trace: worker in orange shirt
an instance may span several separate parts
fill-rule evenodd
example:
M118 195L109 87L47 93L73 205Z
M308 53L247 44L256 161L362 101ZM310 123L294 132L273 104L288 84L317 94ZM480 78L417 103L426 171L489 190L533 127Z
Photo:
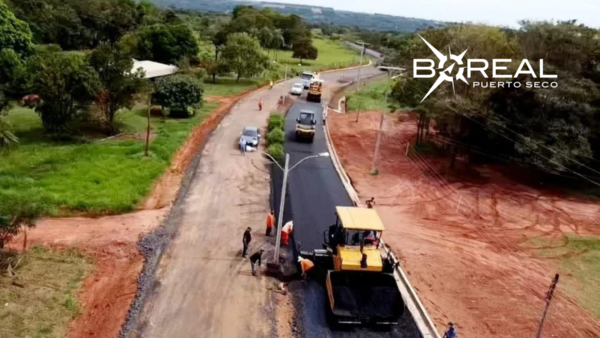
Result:
M314 263L311 260L300 257L299 256L298 261L300 264L302 276L305 282L306 282L308 277L307 273L314 267Z
M266 236L270 236L271 234L271 232L275 222L274 213L274 212L275 211L271 210L267 217L266 222Z
M293 223L292 221L288 221L284 226L281 231L281 241L282 245L288 245L289 243L289 236L293 230Z

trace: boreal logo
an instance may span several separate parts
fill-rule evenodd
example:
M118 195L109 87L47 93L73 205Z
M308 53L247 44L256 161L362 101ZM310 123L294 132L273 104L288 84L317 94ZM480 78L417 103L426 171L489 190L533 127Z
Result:
M438 78L424 97L421 102L422 102L436 89L444 82L451 82L455 94L454 86L455 80L459 80L472 87L491 88L520 88L524 85L518 81L499 81L477 82L469 83L468 79L470 79L473 73L480 72L484 78L490 78L486 72L490 67L488 59L468 59L463 61L468 49L458 55L454 55L449 47L448 52L448 56L439 51L420 35L419 36L434 54L438 60L437 67L435 61L430 59L413 59L413 78L434 78L438 73ZM512 59L492 59L492 79L511 78L518 78L519 75L529 74L537 80L538 76L528 59L523 59L514 75L499 72L509 69L505 64L514 62ZM559 84L555 81L530 81L525 83L525 88L557 88ZM556 79L558 75L544 74L544 66L543 59L539 59L539 78L551 78ZM429 71L425 74L418 71ZM455 66L457 70L453 76ZM447 65L449 61L454 63Z

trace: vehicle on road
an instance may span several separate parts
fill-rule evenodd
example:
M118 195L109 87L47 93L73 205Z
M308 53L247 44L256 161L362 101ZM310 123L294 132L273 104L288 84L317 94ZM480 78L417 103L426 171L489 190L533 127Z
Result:
M303 83L299 82L293 84L290 90L290 94L292 95L296 95L300 96L302 94L304 87Z
M318 270L326 270L325 281L328 297L328 319L336 324L381 325L396 325L404 312L405 305L393 274L395 267L392 258L387 255L381 246L381 237L385 227L374 209L338 206L336 208L337 222L324 232L324 249L318 249L311 252L301 251L300 255L313 261Z
M311 143L313 142L315 133L315 128L316 124L315 113L311 111L302 110L296 120L296 126L295 131L296 139L300 141L305 140Z
M308 89L312 80L316 78L316 76L314 73L310 72L303 72L301 75L303 86L304 89Z
M251 126L248 126L244 127L240 136L240 140L245 140L246 145L256 148L258 145L260 141L260 132L259 128Z
M307 95L307 101L312 102L320 103L321 101L322 88L324 81L325 80L319 79L313 79L310 84Z

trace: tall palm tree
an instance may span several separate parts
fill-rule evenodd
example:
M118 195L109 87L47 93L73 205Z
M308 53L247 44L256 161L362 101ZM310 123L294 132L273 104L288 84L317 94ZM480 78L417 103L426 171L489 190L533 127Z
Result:
M267 53L269 56L270 50L271 46L272 48L274 38L274 34L272 30L267 27L262 27L259 31L258 33L258 37L262 46L267 49Z
M280 29L275 29L273 32L273 42L275 49L275 60L277 61L278 54L278 50L285 46L285 39L283 35L283 31Z

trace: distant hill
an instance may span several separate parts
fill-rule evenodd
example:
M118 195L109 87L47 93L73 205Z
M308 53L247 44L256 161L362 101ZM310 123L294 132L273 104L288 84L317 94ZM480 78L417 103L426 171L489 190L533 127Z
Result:
M321 7L293 4L286 4L273 2L237 1L193 0L152 0L158 5L165 7L174 7L180 9L196 10L202 12L226 13L232 11L235 6L240 5L251 5L257 8L261 8L270 7L284 14L295 14L303 18L310 23L323 23L342 26L354 27L355 26L364 29L380 31L391 31L412 32L422 28L433 26L439 26L444 23L430 20L387 15L362 13L337 10L329 7Z

